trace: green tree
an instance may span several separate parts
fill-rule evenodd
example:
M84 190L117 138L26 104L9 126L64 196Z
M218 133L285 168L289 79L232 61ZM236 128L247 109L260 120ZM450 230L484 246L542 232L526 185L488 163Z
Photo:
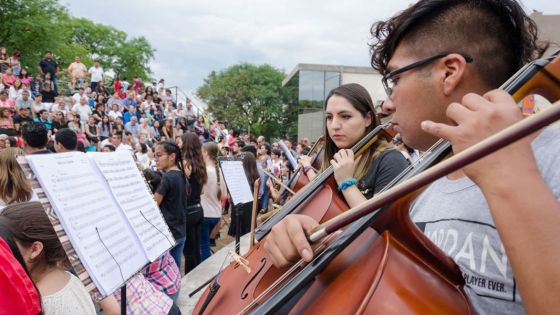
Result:
M62 51L67 42L66 40L70 35L70 29L66 27L69 17L63 7L59 6L56 0L2 0L2 5L0 5L0 46L8 47L10 54L12 49L17 49L22 51L21 64L34 72L38 62L42 57L45 50Z
M74 18L55 0L2 0L0 7L0 45L8 48L9 52L17 49L22 52L21 62L32 74L36 72L38 62L41 60L46 50L51 50L55 58L60 64L62 72L74 60L74 56L78 55L82 57L82 61L88 66L92 65L94 59L101 62L105 70L112 70L118 75L130 77L136 75L145 80L150 79L151 71L148 65L153 56L154 50L144 37L128 39L126 33L109 26L96 23L84 18Z
M127 39L126 33L107 25L99 24L83 18L73 18L70 20L71 36L71 43L75 43L85 48L88 52L87 56L89 60L98 60L107 69L113 70L118 76L130 78L136 75L145 80L150 80L151 71L147 64L153 57L154 50L146 39L142 37Z
M276 137L284 136L283 132L284 128L282 118L284 107L290 96L287 90L282 88L281 82L285 75L283 72L268 65L255 65L244 63L232 66L220 72L212 71L204 81L203 85L197 91L198 96L208 104L208 109L216 118L228 121L229 126L244 131L250 130L251 134L264 135L269 139Z

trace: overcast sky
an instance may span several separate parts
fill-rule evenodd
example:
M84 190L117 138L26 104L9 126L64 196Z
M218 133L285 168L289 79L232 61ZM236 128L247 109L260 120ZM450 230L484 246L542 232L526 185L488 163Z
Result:
M133 1L115 0L84 1L80 0L60 0L75 17L84 17L96 22L110 25L127 33L132 37L145 36L156 50L150 67L156 79L165 78L167 86L178 86L187 91L194 90L203 84L203 79L213 70L220 70L237 63L246 62L257 64L267 63L288 73L299 63L306 63L369 66L369 56L367 44L369 37L369 28L373 21L386 18L416 1L404 0L209 0L137 0ZM559 0L523 0L526 11L538 10L546 14L560 14Z

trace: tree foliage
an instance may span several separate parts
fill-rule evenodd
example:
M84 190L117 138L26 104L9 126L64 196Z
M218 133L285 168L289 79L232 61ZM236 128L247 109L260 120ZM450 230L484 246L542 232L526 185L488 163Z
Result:
M150 79L151 71L148 64L153 57L154 50L144 37L128 39L126 33L106 25L95 23L87 19L73 17L55 0L2 0L0 7L0 46L7 47L10 53L15 49L22 52L21 61L23 66L28 68L31 73L35 73L38 63L43 57L45 50L51 50L63 69L71 63L76 55L81 56L84 63L90 67L95 59L100 61L105 70L113 70L117 75L129 77L136 75L145 80Z
M282 80L285 74L269 65L255 65L244 63L232 66L220 72L212 71L204 81L203 85L197 91L198 96L208 104L209 111L213 113L216 118L228 121L229 128L237 128L242 131L249 131L253 134L264 135L269 139L286 135L281 132L287 129L282 124L284 120L283 116L285 105L292 96L287 89L282 88Z

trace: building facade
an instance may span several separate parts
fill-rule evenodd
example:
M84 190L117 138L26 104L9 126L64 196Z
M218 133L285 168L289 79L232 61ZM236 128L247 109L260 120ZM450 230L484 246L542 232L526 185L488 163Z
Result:
M297 113L297 137L298 141L305 137L313 141L323 134L324 124L323 105L326 98L331 90L341 85L351 83L357 83L365 87L372 97L374 104L378 104L386 97L381 82L381 75L369 67L358 67L334 65L304 64L298 64L287 77L283 80L283 86L292 88L298 91L298 96L296 108L294 109Z

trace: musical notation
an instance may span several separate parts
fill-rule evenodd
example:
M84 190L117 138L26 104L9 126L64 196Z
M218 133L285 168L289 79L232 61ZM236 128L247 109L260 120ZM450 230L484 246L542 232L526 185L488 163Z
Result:
M220 166L229 191L235 205L246 203L253 201L252 191L247 179L241 160L220 159Z
M109 188L102 178L99 170L84 153L77 152L57 154L31 155L26 157L31 167L54 209L72 245L89 274L102 295L106 296L122 286L125 281L141 269L148 261L144 248L120 207L115 201Z
M129 152L116 152L111 154L101 153L89 153L87 154L97 166L100 170L110 189L115 200L120 206L128 220L132 228L140 238L140 242L144 249L146 255L151 262L156 259L164 252L174 245L173 238L166 225L162 215L145 182L138 170L132 157ZM148 218L149 222L141 216L141 212Z

